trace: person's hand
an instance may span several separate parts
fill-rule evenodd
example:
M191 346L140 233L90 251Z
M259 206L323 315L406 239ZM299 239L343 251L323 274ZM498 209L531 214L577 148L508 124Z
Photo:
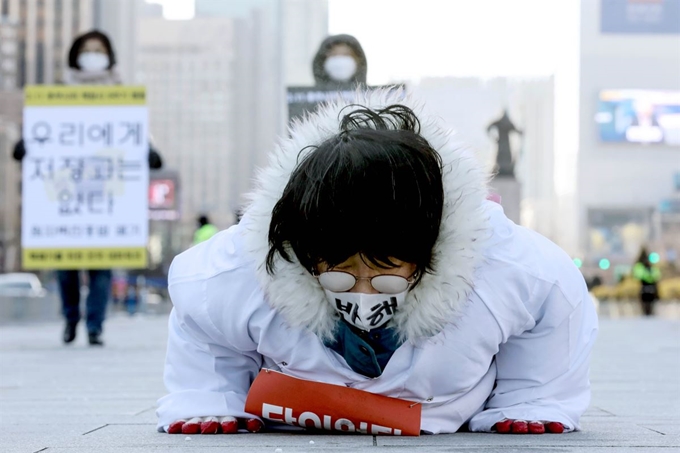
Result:
M521 420L505 419L495 424L495 431L502 434L534 434L553 433L560 434L564 432L564 427L560 422L540 421L529 421Z
M262 421L254 418L247 419L225 416L223 417L197 417L186 420L178 420L169 425L167 432L170 434L216 434L220 433L227 434L233 434L238 432L239 428L243 428L250 432L255 433L261 431L263 427Z

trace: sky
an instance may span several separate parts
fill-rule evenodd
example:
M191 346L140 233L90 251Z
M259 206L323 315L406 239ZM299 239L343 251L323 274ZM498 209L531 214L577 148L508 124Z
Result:
M577 46L577 43L567 42L565 37L574 33L564 33L565 27L577 27L575 23L563 20L563 0L329 0L329 34L347 33L354 35L362 44L369 63L368 78L369 85L398 81L417 80L422 77L459 76L493 77L498 76L536 76L554 74L559 55L564 46Z
M152 3L161 4L163 7L163 14L165 19L172 20L187 20L193 18L195 13L195 0L146 0L147 3Z

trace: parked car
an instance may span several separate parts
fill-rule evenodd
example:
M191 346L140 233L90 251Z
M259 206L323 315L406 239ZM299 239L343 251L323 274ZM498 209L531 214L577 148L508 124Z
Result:
M32 273L9 273L7 274L0 274L0 296L16 297L35 298L45 297L47 292L36 275Z

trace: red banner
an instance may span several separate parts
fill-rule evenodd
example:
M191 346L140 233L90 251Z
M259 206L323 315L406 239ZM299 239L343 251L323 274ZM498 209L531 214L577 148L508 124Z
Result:
M420 435L421 411L421 404L374 394L351 388L295 378L272 370L262 370L253 383L247 396L245 411L264 419L307 428L378 435L416 436Z

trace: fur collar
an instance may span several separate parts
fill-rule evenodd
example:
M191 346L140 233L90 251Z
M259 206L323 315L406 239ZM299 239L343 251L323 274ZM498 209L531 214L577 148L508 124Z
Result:
M357 93L356 103L373 109L394 104L403 104L414 110L421 123L421 134L442 157L445 198L442 223L434 254L434 273L424 275L420 284L408 294L405 306L392 320L401 339L413 342L436 335L448 324L454 321L472 286L473 273L481 259L481 243L487 229L488 219L482 207L487 194L488 176L470 150L462 148L451 131L446 130L439 119L426 113L421 105L409 96L385 90ZM281 313L291 326L310 329L323 340L332 338L337 316L319 284L298 262L289 263L280 258L276 263L276 273L273 277L266 272L265 261L268 250L268 230L274 205L279 200L304 147L319 143L339 132L339 116L348 103L340 100L324 106L316 113L308 115L291 126L290 138L282 139L270 157L268 166L258 172L256 188L249 196L249 203L242 221L247 252L257 265L257 273L271 306ZM348 107L341 114L348 113L352 107Z

